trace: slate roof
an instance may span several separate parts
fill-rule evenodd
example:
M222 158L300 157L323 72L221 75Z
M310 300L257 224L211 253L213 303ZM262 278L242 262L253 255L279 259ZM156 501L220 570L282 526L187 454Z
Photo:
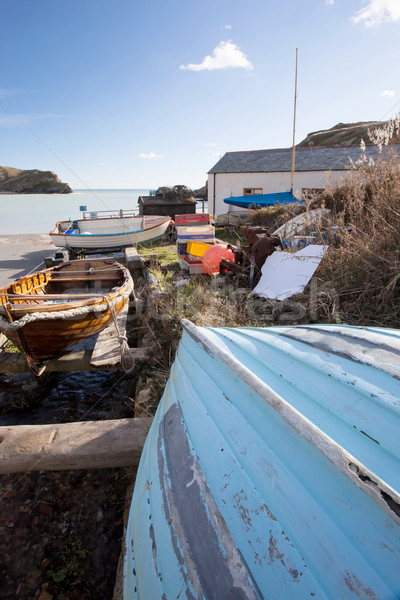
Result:
M271 172L291 172L292 148L251 151L227 152L214 166L208 173L248 173ZM295 157L295 171L313 171L344 170L350 166L350 157L355 163L361 156L361 147L353 146L340 147L296 148ZM372 157L375 161L380 156L377 146L367 146L366 157ZM385 154L389 149L394 149L396 154L400 154L400 144L382 148Z

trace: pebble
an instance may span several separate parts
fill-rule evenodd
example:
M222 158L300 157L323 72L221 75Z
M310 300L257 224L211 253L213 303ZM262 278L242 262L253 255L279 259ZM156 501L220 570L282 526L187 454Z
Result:
M46 516L51 516L53 513L53 508L51 505L42 502L41 504L40 502L39 509L40 513Z
M51 600L53 599L53 595L44 590L43 590L37 600Z

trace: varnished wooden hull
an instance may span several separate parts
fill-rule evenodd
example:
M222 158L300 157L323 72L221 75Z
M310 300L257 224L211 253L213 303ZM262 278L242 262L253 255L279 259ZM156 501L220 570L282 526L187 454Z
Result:
M133 288L132 280L127 269L113 260L101 259L72 261L21 279L0 291L0 303L1 329L18 349L24 352L30 365L34 366L56 356L69 347L101 331L115 319L128 301L129 295Z

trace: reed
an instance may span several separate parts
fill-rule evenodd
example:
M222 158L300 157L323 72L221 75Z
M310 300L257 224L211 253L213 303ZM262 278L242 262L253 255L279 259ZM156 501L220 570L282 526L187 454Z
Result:
M318 274L323 280L332 282L338 294L341 320L350 324L400 327L400 282L399 264L400 242L400 168L398 156L392 155L385 160L381 159L373 165L366 161L356 166L344 182L327 190L322 199L323 204L332 209L331 223L338 227L336 239L332 237L330 249L320 267Z

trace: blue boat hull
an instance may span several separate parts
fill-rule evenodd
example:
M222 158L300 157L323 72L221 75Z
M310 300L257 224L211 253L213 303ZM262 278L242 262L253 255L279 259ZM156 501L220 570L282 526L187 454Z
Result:
M283 192L279 193L252 195L225 198L224 203L242 208L255 208L255 209L282 204L291 204L299 201L293 194L292 192Z
M329 326L226 329L197 328L187 323L168 382L144 448L137 477L127 531L124 576L124 600L147 600L184 598L231 599L288 598L395 599L400 597L400 465L398 435L400 420L400 333L392 330Z

